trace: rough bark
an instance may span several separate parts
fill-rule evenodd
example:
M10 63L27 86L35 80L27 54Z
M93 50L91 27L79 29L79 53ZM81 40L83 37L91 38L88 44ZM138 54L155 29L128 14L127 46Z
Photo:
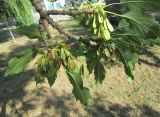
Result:
M91 14L95 11L92 9L85 9L81 10L70 10L64 11L66 10L61 11L55 10L51 10L47 11L47 14L50 15L77 15L87 13L87 14Z

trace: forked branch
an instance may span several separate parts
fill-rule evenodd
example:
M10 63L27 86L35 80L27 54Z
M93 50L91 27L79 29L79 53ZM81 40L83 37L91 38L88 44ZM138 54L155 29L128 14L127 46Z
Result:
M66 36L70 39L73 39L81 42L88 45L96 46L98 45L97 42L96 42L89 40L83 39L82 37L78 36L66 31L58 25L58 23L54 21L53 20L49 15L51 14L54 15L52 14L57 15L59 14L64 15L75 15L79 14L88 13L90 14L94 12L93 9L76 10L63 11L59 11L55 10L47 11L43 10L38 3L40 1L38 0L31 0L32 4L35 8L37 12L39 12L41 18L43 18L47 20L50 25L60 33L64 34Z

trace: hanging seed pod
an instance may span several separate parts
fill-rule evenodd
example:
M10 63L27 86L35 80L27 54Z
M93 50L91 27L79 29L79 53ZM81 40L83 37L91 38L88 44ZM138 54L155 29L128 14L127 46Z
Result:
M68 68L72 71L74 71L76 69L76 65L74 61L71 57L68 57L68 62L67 60Z

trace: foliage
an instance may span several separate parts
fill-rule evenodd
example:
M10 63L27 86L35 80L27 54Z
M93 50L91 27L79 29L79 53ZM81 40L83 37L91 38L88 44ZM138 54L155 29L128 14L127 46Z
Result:
M132 81L134 79L135 75L135 63L139 62L138 61L138 55L136 53L132 52L129 51L125 52L119 48L117 48L118 53L117 51L117 53L120 55L116 57L120 58L118 59L123 62L126 74L128 75L128 81Z
M82 43L76 43L77 41L68 42L64 41L54 44L50 45L50 49L47 48L37 52L38 58L36 63L37 71L35 79L37 83L43 83L47 79L51 87L54 84L60 67L64 68L70 82L73 86L73 93L78 101L79 99L81 103L87 106L89 103L90 98L89 89L83 86L83 78L89 76L85 74L89 74L94 73L96 83L102 83L106 76L105 70L107 65L114 61L119 61L123 63L125 71L128 76L128 81L132 82L135 76L135 67L138 60L138 56L139 52L138 47L143 46L147 46L155 44L159 44L160 34L160 26L158 22L150 14L151 10L158 7L160 4L160 0L153 0L152 2L148 0L121 0L121 2L115 4L119 4L123 9L119 9L119 13L112 11L114 4L110 4L104 5L101 0L97 3L90 3L92 2L82 3L79 9L86 9L93 8L94 10L93 14L83 14L80 16L84 25L87 29L94 34L84 38L97 43L97 46L86 45ZM6 70L6 75L10 75L12 74L22 72L24 65L32 59L33 59L31 55L29 57L30 50L27 55L25 54L18 58L11 59L9 63L9 67L7 71ZM118 20L118 25L111 24L109 20L110 17L115 17L120 20ZM16 63L20 63L17 70L15 67L17 67ZM79 49L74 49L74 43L76 47L79 47ZM78 59L83 58L83 62ZM85 68L83 63L87 64ZM27 61L23 59L27 57Z
M90 27L93 31L94 35L97 35L98 37L99 38L108 41L106 40L110 40L111 36L110 38L110 32L113 32L114 30L113 26L110 23L107 17L107 15L104 10L105 5L106 4L102 2L98 2L93 4L89 3L89 4L82 3L79 9L89 8L93 8L94 9L94 13L92 14L87 14L83 17L86 19L86 26Z
M40 33L36 24L31 24L33 25L26 26L26 25L18 27L16 30L16 34L17 33L21 35L25 35L30 38L32 38L30 39L36 38L40 39L41 38Z
M13 58L9 61L9 66L6 72L5 76L16 74L17 74L23 71L24 68L27 63L31 61L34 57L35 55L34 56L35 52L35 49L28 49L24 51L18 56Z
M77 73L67 71L67 74L70 81L73 86L73 92L77 100L80 100L81 103L87 106L89 102L89 96L90 98L89 89L84 87L83 88L83 84L81 75L80 75Z
M32 8L32 6L29 0L0 0L0 11L1 17L3 16L8 17L6 18L12 17L16 18L19 23L22 24L29 25L33 23L31 10Z

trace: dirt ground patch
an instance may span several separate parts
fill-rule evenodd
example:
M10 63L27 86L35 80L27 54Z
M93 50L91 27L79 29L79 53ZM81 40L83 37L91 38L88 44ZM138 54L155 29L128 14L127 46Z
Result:
M0 117L64 117L160 117L160 46L155 46L146 49L140 57L141 64L137 64L136 71L136 76L135 80L133 84L129 84L126 79L126 76L123 69L121 65L108 68L106 72L107 76L103 83L103 85L96 88L94 88L90 85L93 83L93 76L91 75L89 79L85 79L85 85L89 87L93 98L93 102L88 108L84 107L78 102L77 102L72 93L72 87L67 78L62 67L59 72L58 77L53 87L50 88L48 84L46 83L36 86L34 79L34 61L29 64L26 69L24 73L13 76L7 78L3 77L4 71L7 66L7 62L9 58L18 54L22 50L30 47L30 43L34 43L38 40L34 39L30 39L25 36L18 36L16 39L18 45L14 45L9 37L7 41L0 41L0 105ZM67 22L75 26L73 27L78 28L75 24Z

